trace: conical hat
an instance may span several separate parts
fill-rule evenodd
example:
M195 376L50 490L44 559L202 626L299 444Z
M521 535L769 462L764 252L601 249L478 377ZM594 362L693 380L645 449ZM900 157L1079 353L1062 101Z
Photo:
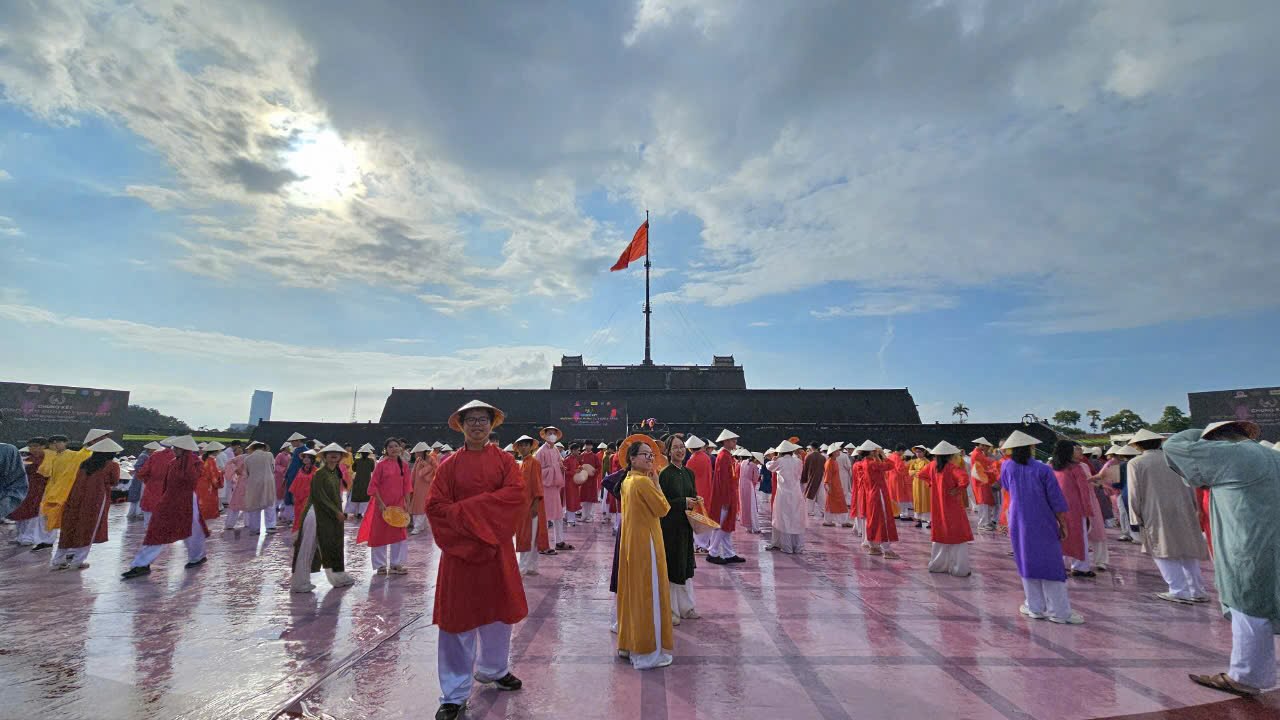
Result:
M376 449L369 443L364 443L357 451L357 453L376 453Z
M491 410L495 416L490 429L495 429L501 425L505 419L505 413L494 406L476 399L469 402L461 407L451 415L448 421L449 427L459 432L462 432L461 418L469 410L480 408Z
M83 444L87 445L106 436L112 434L111 430L94 428L88 431L83 442Z
M1140 455L1141 451L1137 448L1127 444L1126 446L1118 448L1116 454L1121 456L1132 457Z
M545 440L547 434L553 431L561 438L564 438L564 433L558 427L551 425L542 428L539 432L539 437Z
M792 442L788 439L781 442L776 448L779 453L795 452L802 449L800 446Z
M527 435L522 435L516 439L513 444L518 444L522 442L534 442L533 438Z
M1274 449L1274 443L1264 440L1259 440L1259 444L1269 449Z
M929 451L933 456L946 456L953 455L964 452L947 441L942 441Z
M301 454L303 455L316 456L318 452L314 449L307 449Z
M144 449L155 451L163 450L163 445L162 445L155 441L151 441L144 445Z
M286 441L280 446L280 450L285 450L289 448L290 446L290 441Z
M625 468L629 449L634 442L642 442L650 447L654 455L654 470L659 472L666 467L668 463L661 445L653 438L646 434L639 433L628 436L619 446L620 464Z
M203 449L205 452L226 450L226 446L221 443L217 441L211 441L204 445Z
M1162 441L1166 439L1163 435L1154 432L1146 428L1142 428L1131 437L1128 442L1131 444L1134 443L1156 440Z
M324 453L335 452L342 454L346 452L344 447L335 442L327 445L320 449L319 453L324 454Z
M172 448L185 450L194 452L199 450L198 445L190 435L185 435L172 438L170 445Z
M727 429L723 429L715 441L717 443L722 443L727 440L734 439L738 439L740 436L732 432Z
M1229 425L1237 425L1246 436L1256 440L1260 435L1260 429L1258 425L1250 421L1243 420L1214 422L1206 426L1202 433L1202 437L1211 433L1216 430Z
M864 452L870 452L883 449L882 447L868 439L857 448L857 451Z
M829 455L839 452L843 448L842 444L837 442L838 443L833 443L827 446L824 452Z
M607 444L603 442L600 442L596 447L597 450L604 450L608 448Z
M1001 449L1011 449L1019 447L1038 445L1041 441L1025 433L1015 430L1003 443Z
M440 447L440 452L445 453L449 453L455 451L452 447L446 443L447 444L442 444L441 449Z
M1113 444L1104 451L1104 455L1109 456L1118 454L1119 447Z
M702 439L695 435L690 435L684 442L686 448L693 450L701 449L707 445Z
M733 450L731 454L735 457L740 457L744 458L750 456L750 452L743 448L739 447Z
M514 452L514 448L513 444L508 444L504 449L505 452Z
M287 441L302 441L306 440L306 436L301 434L297 432L293 432L287 439Z
M426 452L430 452L431 447L424 442L425 441L421 441L415 444L411 450L411 453Z
M984 437L980 437L970 442L975 445L993 447L992 443Z
M97 453L101 452L114 453L118 453L124 448L109 438L105 438L92 445L88 449L92 452Z
M442 443L438 441L434 441L431 445L431 449L438 450L442 445Z
M751 453L752 457L756 459L757 462L764 463L765 459L765 454L758 452Z

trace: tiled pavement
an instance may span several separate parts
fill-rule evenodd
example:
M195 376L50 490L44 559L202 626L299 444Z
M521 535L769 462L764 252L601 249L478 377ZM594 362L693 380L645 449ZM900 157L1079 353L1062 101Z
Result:
M1020 587L1004 538L981 535L972 547L975 575L965 579L927 574L928 533L900 523L902 561L887 561L862 555L848 529L812 527L806 553L796 557L761 551L759 537L738 533L737 546L749 563L727 568L700 564L694 585L702 618L676 627L676 664L664 670L639 673L613 655L607 582L614 540L603 524L569 530L578 550L541 561L542 574L526 583L531 615L514 631L513 669L526 683L519 694L477 690L467 718L684 719L1004 718L1058 720L1150 713L1199 705L1187 717L1235 720L1280 716L1280 697L1221 703L1225 696L1188 683L1187 672L1224 670L1231 634L1216 606L1179 606L1152 599L1162 587L1153 564L1133 546L1112 541L1113 572L1071 583L1071 601L1089 622L1074 628L1019 617ZM5 681L0 718L266 718L283 711L324 718L429 718L436 708L435 629L429 625L436 552L428 534L412 537L408 577L372 577L365 548L347 547L356 587L333 591L319 575L315 595L293 597L286 589L288 535L258 538L215 531L207 566L183 571L180 544L158 562L151 577L123 583L117 578L141 540L141 523L126 521L119 505L111 513L111 543L94 548L87 571L47 572L47 551L36 556L12 546L0 547L0 674Z

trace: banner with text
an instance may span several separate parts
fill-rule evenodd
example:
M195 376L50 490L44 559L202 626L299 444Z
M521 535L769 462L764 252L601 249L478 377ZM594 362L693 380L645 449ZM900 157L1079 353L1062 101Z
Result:
M0 415L6 420L21 420L37 422L95 423L122 416L128 405L130 391L21 383L0 382Z
M1199 428L1213 422L1232 420L1249 420L1262 427L1264 439L1275 440L1280 432L1280 387L1272 387L1192 393L1188 395L1193 425Z
M614 441L625 437L627 426L626 402L621 400L584 398L556 404L552 409L552 417L557 418L555 422L566 434L566 442L577 440Z

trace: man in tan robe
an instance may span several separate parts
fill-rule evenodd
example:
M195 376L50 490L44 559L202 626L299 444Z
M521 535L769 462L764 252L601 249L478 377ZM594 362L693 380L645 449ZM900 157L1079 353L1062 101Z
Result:
M1160 599L1184 604L1208 602L1209 598L1201 576L1200 561L1208 559L1207 545L1200 526L1195 492L1169 467L1162 449L1163 436L1145 429L1138 432L1130 442L1144 452L1127 464L1129 511L1132 524L1139 526L1145 544L1168 586L1168 591L1157 595Z

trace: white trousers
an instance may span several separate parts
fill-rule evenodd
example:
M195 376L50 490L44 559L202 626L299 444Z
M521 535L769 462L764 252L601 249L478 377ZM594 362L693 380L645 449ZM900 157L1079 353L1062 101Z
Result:
M226 517L224 519L224 529L228 530L236 528L239 523L242 511L238 510L228 509Z
M1109 567L1109 549L1105 539L1097 542L1090 543L1090 559L1096 566L1105 567Z
M856 517L854 520L855 530L855 534L859 536L865 537L866 523L866 519L862 517Z
M427 516L424 514L412 515L411 534L416 534L421 532L427 525Z
M78 548L58 548L53 554L51 560L51 567L56 567L62 564L68 565L72 567L76 567L86 561L92 546L92 545Z
M719 529L711 531L710 543L708 547L709 554L713 557L727 559L736 556L732 541L733 537L732 533ZM720 522L722 526L726 522L730 509L726 507L721 509Z
M670 606L673 615L683 618L689 613L695 610L694 588L692 578L688 578L684 584L669 582L670 592Z
M129 509L127 515L128 518L141 518L143 514L140 507L140 501L130 502Z
M804 538L803 534L796 534L780 533L777 529L773 529L771 539L771 545L788 554L796 554L803 550L804 542Z
M1065 559L1070 562L1070 566L1072 570L1083 572L1091 571L1093 566L1093 556L1091 550L1096 543L1090 543L1088 540L1088 520L1082 520L1083 541L1085 554L1085 559L1080 560L1070 556L1065 556Z
M597 503L595 502L584 502L582 504L582 514L583 522L594 522L596 517Z
M1276 685L1276 658L1274 628L1268 619L1250 616L1230 608L1233 642L1229 669L1227 674L1234 681L1257 688L1266 689Z
M152 513L151 511L143 511L144 526L144 531L148 527L151 519Z
M458 634L440 631L438 643L438 673L441 690L440 703L461 704L469 699L475 678L488 683L506 676L509 672L512 625L496 622ZM479 657L477 663L477 640L479 644Z
M1064 620L1072 615L1069 601L1066 581L1054 581L1026 578L1022 578L1026 604L1031 611L1040 614L1046 614L1053 618Z
M366 512L369 502L363 502L359 503L348 500L344 507L344 512L350 514L357 514L362 515Z
M758 529L762 531L772 527L772 518L771 495L769 494L757 491L756 497L757 507L756 519Z
M670 655L664 652L662 645L662 637L663 619L660 604L660 578L658 574L658 568L655 545L651 540L649 544L651 557L651 576L650 580L651 588L652 617L655 646L654 652L642 654L631 653L630 660L634 669L641 670L651 669L663 664L670 659Z
M927 570L932 573L946 573L958 577L968 577L971 573L969 558L969 547L967 543L955 544L945 544L933 542L931 546L931 555Z
M57 541L58 530L47 530L44 515L38 515L34 518L17 522L17 539L20 544L29 546L39 544L53 544Z
M536 574L539 554L537 543L539 524L542 520L541 516L534 516L531 520L531 539L530 550L527 552L517 552L518 568L521 574L526 575Z
M548 530L549 534L549 542L553 547L565 542L564 537L564 521L560 519L551 520Z
M259 533L262 528L264 514L266 520L265 524L267 528L276 528L276 507L272 505L263 510L259 511L246 511L246 528L255 533Z
M1168 586L1170 594L1181 599L1189 599L1197 597L1207 597L1207 592L1203 583L1201 572L1200 561L1196 559L1153 558L1164 580Z
M978 523L979 527L992 525L995 522L996 512L995 506L987 505L977 505L978 517Z
M374 569L389 566L403 566L407 560L408 540L386 545L370 548L372 565ZM388 564L388 555L390 559Z
M187 552L188 562L196 562L205 556L205 536L200 524L200 517L198 501L193 493L192 499L193 505L193 515L191 531L191 535L183 541ZM161 545L143 545L140 549L132 562L130 567L137 567L148 566L159 557L168 544Z
M310 581L312 561L318 549L315 508L310 508L299 529L300 533L298 551L294 561L291 583L291 589L304 592L309 591L314 587ZM354 579L345 572L332 570L327 567L323 569L329 583L335 587L345 587L354 583Z
M1123 495L1116 495L1117 512L1117 517L1119 521L1120 537L1125 538L1132 538L1130 527L1130 514L1124 499Z

